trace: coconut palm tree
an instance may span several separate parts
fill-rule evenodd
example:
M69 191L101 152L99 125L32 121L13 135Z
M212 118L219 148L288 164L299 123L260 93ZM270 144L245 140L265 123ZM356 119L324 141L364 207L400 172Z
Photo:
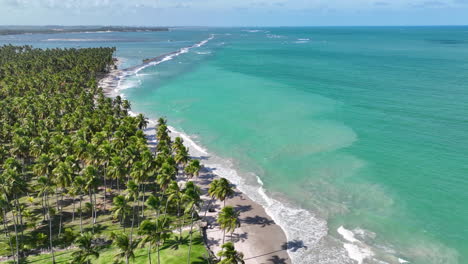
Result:
M225 206L226 200L228 198L234 195L234 190L232 186L228 180L224 178L220 178L216 188L215 192L217 199L218 199L224 202L223 206Z
M195 177L193 176L198 177L199 173L201 168L200 161L195 159L196 160L190 160L189 164L185 167L185 174L190 178Z
M240 226L239 215L239 213L231 206L226 206L219 212L217 221L220 226L221 229L223 229L223 239L222 244L224 244L226 231L231 233L231 240L232 238L232 234L235 230L236 228Z
M214 179L209 185L208 194L211 198L207 207L206 206L205 214L205 218L207 213L207 212L210 208L213 201L213 200L217 198L217 194L219 183L219 179Z
M146 200L146 205L150 208L155 212L155 216L158 218L161 205L161 200L157 197L153 195L150 195Z
M123 225L125 231L125 220L127 215L131 212L131 208L126 197L122 196L123 195L119 195L113 198L113 206L112 210L114 214L114 218L119 219L120 224Z
M75 240L75 244L79 250L72 253L73 259L73 263L84 264L90 264L91 262L91 257L94 257L95 259L99 258L99 253L96 247L93 243L93 237L92 233L88 232L83 234L82 234Z
M62 226L62 222L63 198L63 194L66 188L71 185L73 172L71 166L68 162L59 162L56 168L54 168L52 172L54 176L54 179L56 186L61 188L60 195L60 204L58 200L57 202L59 205L59 212L60 216L59 227L59 234L58 234L60 237Z
M92 218L93 228L94 230L94 225L96 222L97 217L96 202L96 193L99 183L98 174L98 170L95 166L91 165L87 165L89 166L86 166L83 172L83 176L86 181L85 189L88 191L89 199L90 199Z
M148 246L148 259L150 264L152 263L151 258L151 250L152 246L156 246L158 254L158 264L160 263L160 251L159 247L164 243L164 241L170 237L171 230L169 229L170 223L169 218L164 215L157 218L153 221L149 220L145 220L141 223L138 234L143 236L141 243L143 247L146 243Z
M244 257L242 253L235 250L234 244L231 242L228 242L220 247L223 249L217 254L223 259L217 263L221 264L243 264L246 262L243 260L243 256Z
M127 170L125 166L124 161L121 157L117 156L116 156L111 159L110 166L108 169L108 173L112 178L116 180L117 190L118 188L118 192L120 195L120 184L119 182L123 180L127 173Z
M182 199L185 204L185 211L186 213L190 213L191 217L191 221L189 234L190 238L189 246L188 259L188 264L190 264L191 258L192 241L194 218L196 213L196 209L200 209L199 208L201 201L201 197L200 199L201 192L200 188L193 183L194 182L188 181L190 182L187 182L185 187Z
M76 176L74 180L72 189L76 191L79 196L79 207L80 227L80 231L81 235L83 233L83 229L82 212L83 212L82 205L83 196L87 193L85 192L86 184L86 180L81 176Z
M164 162L159 170L157 178L157 182L164 193L169 185L172 181L176 180L176 169L171 165L167 162Z
M113 241L114 246L118 247L118 252L115 256L115 260L118 261L122 259L125 259L125 264L129 264L130 259L134 259L135 257L135 251L139 243L139 240L135 240L131 241L131 240L127 234L122 232L112 232L110 237Z
M148 124L149 123L147 119L144 115L140 113L136 117L136 121L137 127L141 130L146 128Z

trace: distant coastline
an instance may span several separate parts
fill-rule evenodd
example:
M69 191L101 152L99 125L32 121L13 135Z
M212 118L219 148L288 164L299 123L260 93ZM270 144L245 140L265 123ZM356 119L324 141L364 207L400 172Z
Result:
M8 35L31 34L43 34L66 33L91 33L114 32L150 32L169 31L169 28L165 27L136 27L102 26L93 26L95 27L87 26L0 26L0 35Z

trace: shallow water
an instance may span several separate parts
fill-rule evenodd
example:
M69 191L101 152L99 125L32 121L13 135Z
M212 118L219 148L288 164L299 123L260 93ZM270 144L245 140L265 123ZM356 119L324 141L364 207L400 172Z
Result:
M249 30L245 29L180 29L170 32L144 33L68 34L20 36L12 39L17 43L27 42L40 47L60 46L65 47L106 45L119 47L116 55L124 59L124 67L140 64L142 59L156 56L198 43L214 34L214 38L205 44L157 65L143 69L123 82L119 92L132 101L134 111L142 112L153 118L165 115L175 129L186 133L207 150L211 163L267 208L268 212L284 227L293 246L290 252L296 263L354 263L361 259L366 263L397 263L407 260L413 263L465 263L468 258L468 203L467 185L468 153L468 106L468 27L388 28L273 28ZM0 43L8 40L1 36Z

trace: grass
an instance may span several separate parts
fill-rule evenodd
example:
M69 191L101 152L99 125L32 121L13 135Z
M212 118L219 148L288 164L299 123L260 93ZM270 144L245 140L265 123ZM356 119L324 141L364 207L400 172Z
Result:
M189 245L188 244L188 237L187 242L180 246L176 249L172 247L173 243L173 240L168 240L161 248L160 255L161 263L168 264L174 264L187 263ZM208 263L204 258L207 254L200 235L198 231L193 234L193 242L191 256L191 264L203 264ZM112 246L111 247L105 248L100 251L100 257L97 259L92 259L90 263L97 264L105 264L114 262L114 256L118 253L118 249ZM40 254L42 255L31 256L26 259L25 263L52 264L52 258L51 254ZM135 253L135 259L129 262L133 264L144 264L149 263L147 252L147 248L138 248ZM56 259L56 263L59 264L72 263L72 253L76 250L70 250L68 251L63 251L55 253ZM152 259L152 263L157 263L157 253L155 249L151 253ZM188 232L184 232L184 236L188 236ZM1 264L5 264L9 262L0 262Z
M48 244L48 238L42 246L38 246L36 236L39 232L48 235L48 222L42 222L40 200L36 198L32 203L24 197L19 201L25 205L28 210L32 211L36 218L32 223L28 219L24 219L25 222L29 222L32 224L23 230L24 238L24 242L27 248L33 249L42 248L47 248ZM122 226L114 220L111 214L112 200L108 196L106 212L100 211L95 228L96 237L108 238L112 231L123 231ZM161 263L187 263L188 251L188 232L183 232L187 239L177 250L170 247L174 240L168 240L166 244L161 247ZM75 212L75 218L73 222L71 216L73 203L70 198L65 198L66 205L63 207L64 215L62 221L64 226L62 232L67 228L72 229L75 235L80 234L80 223L79 214ZM194 242L192 246L191 263L196 264L207 263L202 257L208 255L199 232L194 232L193 238ZM111 246L100 250L100 257L96 260L92 260L92 263L114 263L114 256L119 250ZM59 249L56 253L56 263L71 263L72 258L71 255L75 250L68 250L64 251ZM27 258L26 263L52 263L51 254L42 254L38 255L32 255ZM10 255L10 251L7 239L1 227L2 231L0 235L0 256L5 256ZM69 244L60 244L57 239L59 220L59 216L55 216L53 221L54 247L59 248L66 248ZM136 252L136 257L134 261L130 261L130 263L148 263L147 248L139 248ZM83 228L84 232L92 230L92 219L89 213L83 213ZM145 213L146 217L153 218L155 213L146 207ZM178 221L173 221L174 235L179 234ZM190 224L190 216L184 216L182 225L186 226ZM101 191L97 196L99 205L103 205L103 194ZM157 263L157 253L154 248L152 255L153 263ZM56 207L55 197L51 197L50 202L52 208ZM130 216L127 220L126 231L130 232ZM9 225L10 235L14 236L12 225ZM83 197L82 206L88 201L88 197ZM78 209L78 199L75 200L76 209ZM4 264L9 262L0 262L0 264ZM170 217L175 220L174 216ZM194 231L198 230L194 227Z

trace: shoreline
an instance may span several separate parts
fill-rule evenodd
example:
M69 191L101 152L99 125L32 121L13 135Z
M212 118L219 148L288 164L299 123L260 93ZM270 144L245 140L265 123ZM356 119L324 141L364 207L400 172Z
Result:
M285 230L278 224L274 221L273 217L268 214L265 207L251 199L249 195L239 190L237 184L231 181L235 187L235 195L226 201L226 205L234 206L240 213L240 218L241 226L235 230L232 240L235 244L236 250L243 252L245 263L249 264L272 263L292 263L291 258L288 251L289 245ZM177 131L173 127L169 127L170 133L172 138L179 136L184 139L184 143L189 149L189 154L193 158L202 160L203 167L198 177L192 179L202 190L203 195L202 197L206 205L210 199L207 194L209 183L216 178L225 177L225 175L218 175L216 166L206 164L203 160L209 158L209 153L205 150L196 144L186 135ZM119 84L127 71L133 71L152 63L159 63L169 56L173 56L182 50L161 55L151 59L143 65L136 66L121 70L117 69L111 71L99 80L98 84L103 90L106 96L113 97L117 95ZM215 218L222 205L221 201L217 201L212 204L212 208L216 208L214 213L207 213L207 218L201 220L206 223L207 227L203 228L208 248L215 254L220 250L223 233L219 228L216 222ZM145 134L147 135L150 147L155 144L154 131L155 120L149 120L151 129L145 129ZM121 65L121 59L116 58L116 66ZM226 235L226 242L231 241L230 235ZM200 215L204 212L205 208L202 208ZM200 43L191 46L198 47Z

